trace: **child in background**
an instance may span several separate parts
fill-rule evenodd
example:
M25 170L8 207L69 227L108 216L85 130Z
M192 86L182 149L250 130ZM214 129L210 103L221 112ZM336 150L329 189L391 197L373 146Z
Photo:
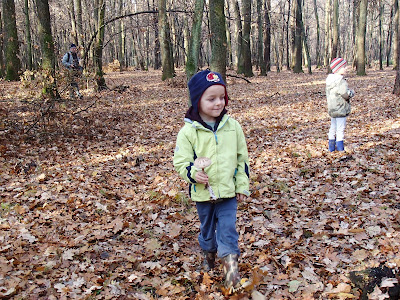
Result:
M346 72L347 62L342 58L336 58L331 61L330 67L333 74L329 74L326 80L326 92L328 108L328 112L331 118L331 124L328 136L329 140L329 144L328 148L330 152L336 151L344 151L344 133L346 125L346 120L351 111L350 98L354 97L354 91L348 88L347 82L343 77Z
M205 271L211 270L214 266L216 254L222 259L225 278L225 288L230 291L234 291L240 287L240 276L238 270L238 259L240 252L238 245L238 234L236 226L237 201L243 201L249 194L249 164L247 147L244 134L241 127L237 121L227 115L225 107L228 102L226 86L220 73L205 70L197 73L188 81L188 86L192 105L185 115L185 124L178 134L173 162L175 168L184 180L189 183L189 192L191 199L195 201L201 225L198 240L204 255L203 267ZM194 160L199 157L208 157L213 163L203 171L194 168ZM206 185L210 185L215 195L216 199L211 198Z

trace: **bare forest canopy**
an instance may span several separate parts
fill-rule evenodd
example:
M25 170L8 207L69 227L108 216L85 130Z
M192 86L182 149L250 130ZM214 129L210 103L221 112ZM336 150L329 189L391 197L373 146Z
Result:
M225 4L225 10L227 41L227 67L240 69L240 63L243 41L250 43L251 64L260 70L266 63L268 69L274 65L279 70L293 67L293 58L299 59L304 66L310 65L327 66L332 57L342 56L352 63L356 56L357 33L360 17L360 4L364 1L344 0L340 1L332 0L279 1L273 0L244 1L228 0ZM104 64L118 61L122 68L128 67L146 69L160 67L160 56L158 20L158 3L154 1L105 0L105 31L102 60ZM76 0L67 1L49 1L51 21L51 30L54 41L57 66L72 42L86 50L85 56L91 57L94 53L88 48L99 28L97 22L99 10L98 1ZM368 1L365 34L365 61L368 67L379 64L388 65L396 63L397 19L397 0L384 0L380 1ZM11 0L15 5L17 35L21 65L19 72L29 68L29 60L33 62L32 68L37 69L41 63L42 52L38 30L38 14L32 0ZM195 5L195 1L166 1L173 64L177 67L185 66L191 34ZM214 36L210 34L209 4L206 0L203 18L199 57L199 68L209 66L211 58L211 45ZM302 27L300 31L302 48L300 58L296 56L296 49L293 44L299 34L298 26ZM8 41L4 38L1 43L2 53L0 62L4 75L6 59L4 51ZM246 19L243 9L246 3L250 3L250 18ZM9 20L3 13L1 30L5 31ZM243 40L247 20L249 23L249 41ZM296 13L296 3L300 3L301 14Z

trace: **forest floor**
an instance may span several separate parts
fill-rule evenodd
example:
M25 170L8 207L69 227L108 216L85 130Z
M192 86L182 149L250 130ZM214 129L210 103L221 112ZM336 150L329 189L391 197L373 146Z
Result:
M197 240L199 225L195 207L187 195L187 186L173 169L172 160L176 135L182 126L187 104L187 93L183 71L179 69L177 78L162 83L160 71L134 71L106 74L108 87L129 86L125 91L116 89L95 94L83 89L84 100L58 102L50 109L40 101L32 100L28 90L19 83L0 82L0 258L0 299L227 299L221 291L222 269L220 262L212 275L196 271L202 260ZM368 76L358 77L351 71L348 77L349 86L356 91L346 131L345 153L329 153L327 137L330 121L327 114L325 92L325 70L315 70L313 75L270 72L267 77L250 78L251 83L228 76L229 114L241 123L246 136L250 155L252 196L239 205L237 227L240 233L240 274L251 283L246 290L230 299L358 299L370 292L370 299L384 299L390 287L396 284L396 279L382 279L383 275L367 286L351 278L352 272L375 270L396 271L400 266L400 160L399 156L400 120L399 98L391 94L396 72L388 68L384 71L368 70Z

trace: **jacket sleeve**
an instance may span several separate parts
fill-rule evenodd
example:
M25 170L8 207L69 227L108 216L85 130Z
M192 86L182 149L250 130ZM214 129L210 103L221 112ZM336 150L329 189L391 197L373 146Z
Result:
M176 143L176 147L174 153L173 164L175 169L186 182L191 183L197 183L194 176L197 171L193 165L195 157L195 153L191 143L187 137L183 128L178 134Z
M237 130L236 128L238 145L237 156L237 160L238 164L237 167L237 171L235 175L235 183L236 193L243 194L250 197L249 184L249 161L247 145L243 131L239 123L237 123Z
M62 59L62 63L65 67L69 68L71 65L71 64L68 60L68 52L66 53L65 54Z
M351 91L348 87L348 84L346 80L344 79L342 79L338 87L338 94L340 94L342 98L346 99L344 100L349 100L351 97Z

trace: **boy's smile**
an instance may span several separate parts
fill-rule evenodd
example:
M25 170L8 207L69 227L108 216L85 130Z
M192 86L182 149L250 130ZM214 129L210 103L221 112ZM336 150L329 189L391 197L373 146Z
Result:
M219 117L225 106L225 86L217 84L211 86L205 90L200 100L199 107L199 113L201 118L206 122L215 122L218 117Z

